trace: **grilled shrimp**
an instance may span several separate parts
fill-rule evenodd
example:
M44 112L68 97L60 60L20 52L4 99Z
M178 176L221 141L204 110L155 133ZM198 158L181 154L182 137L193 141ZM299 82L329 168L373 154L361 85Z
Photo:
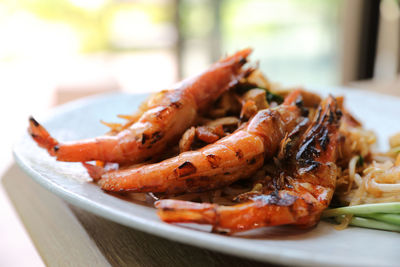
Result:
M47 150L51 156L55 156L59 161L82 162L96 160L119 163L135 163L142 162L163 151L167 145L178 141L183 132L193 124L197 114L204 112L209 106L214 101L224 92L236 84L253 69L242 69L252 49L244 49L231 56L221 60L213 65L205 72L197 76L185 80L178 84L171 90L165 90L155 95L144 104L141 116L137 121L114 136L106 135L95 138L69 142L59 142L50 135L36 120L31 117L28 130L33 138L39 145Z
M338 131L341 114L333 97L328 97L321 105L310 126L302 136L296 149L289 167L285 168L281 175L270 181L266 181L259 192L250 192L239 198L243 203L230 206L220 206L216 204L202 203L174 200L160 200L154 205L159 209L158 214L162 220L169 222L211 224L214 230L227 230L232 233L265 226L273 226L290 224L305 227L314 226L318 221L321 213L329 204L334 191L337 173L336 163L336 151L338 143Z
M300 91L294 91L286 98L284 103L276 108L261 110L245 125L233 133L219 140L196 151L189 151L159 163L150 164L135 168L110 172L103 174L99 182L102 188L107 191L157 192L175 193L203 191L227 185L239 179L248 177L255 173L264 163L264 159L272 157L276 152L285 134L295 127L303 117L301 115L302 109L298 107L301 99Z

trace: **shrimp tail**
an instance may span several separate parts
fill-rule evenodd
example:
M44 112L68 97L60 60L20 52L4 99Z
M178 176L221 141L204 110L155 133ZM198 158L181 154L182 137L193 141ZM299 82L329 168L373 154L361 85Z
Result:
M106 174L106 171L104 167L90 164L88 163L82 162L83 168L84 166L89 175L93 180L94 181L98 181L105 172Z
M55 156L56 149L59 142L51 136L45 128L40 124L31 116L30 118L29 116L29 124L28 131L31 136L36 143L41 147L47 150L50 155Z
M208 224L215 225L217 217L217 205L208 203L197 203L188 201L165 199L167 200L157 201L154 206L159 209L158 214L163 221L172 223L177 222L183 222L203 224Z
M90 177L96 182L100 179L102 175L110 171L113 171L118 169L119 168L119 164L111 163L107 163L103 164L102 162L97 162L97 164L95 165L84 162L82 162L83 167L86 169Z

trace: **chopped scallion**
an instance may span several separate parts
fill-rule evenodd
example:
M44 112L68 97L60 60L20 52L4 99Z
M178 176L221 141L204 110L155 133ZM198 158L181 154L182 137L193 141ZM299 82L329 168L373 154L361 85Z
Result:
M277 102L279 104L283 103L284 100L282 96L269 92L271 91L266 90L266 96L268 103L275 102Z
M331 209L325 210L322 214L322 218L334 217L337 216L345 214L361 215L365 214L378 213L396 213L400 214L400 202L391 202L389 203L366 204L360 205L350 206Z
M392 224L399 225L400 227L400 214L382 213L375 213L371 214L366 214L361 216L364 217L374 219L380 221L386 222Z
M350 222L350 225L360 227L376 229L383 230L400 232L400 226L384 222L379 221L372 219L359 217L355 217L353 216ZM343 216L338 216L334 218L339 224L343 218Z
M360 155L359 154L359 158L357 163L359 166L363 166L364 164L364 157Z

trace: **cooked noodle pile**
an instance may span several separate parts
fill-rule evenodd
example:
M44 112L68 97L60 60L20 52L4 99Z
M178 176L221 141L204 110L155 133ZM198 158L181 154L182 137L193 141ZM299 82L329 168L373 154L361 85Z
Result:
M391 138L391 150L386 153L375 153L371 151L371 144L370 140L374 140L372 136L368 138L367 136L372 134L370 132L366 132L357 136L354 144L359 144L351 149L355 149L358 145L363 143L361 151L365 152L353 156L348 162L347 167L343 169L337 180L337 188L336 195L343 204L355 205L372 203L393 202L400 201L400 154L396 152L400 144L400 134Z

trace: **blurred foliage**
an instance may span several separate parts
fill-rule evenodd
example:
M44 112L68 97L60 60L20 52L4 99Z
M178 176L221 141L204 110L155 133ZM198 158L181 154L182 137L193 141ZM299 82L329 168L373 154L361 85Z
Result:
M212 1L214 0L195 1L197 0L185 0L181 2L179 11L181 15L180 21L181 25L180 26L182 31L181 33L184 39L197 38L201 38L207 36L211 32L212 28L215 24L213 20L211 7L212 9L213 5L208 2Z
M219 56L218 46L223 54L250 46L256 49L252 57L259 59L261 68L277 80L307 82L327 82L332 83L336 80L339 50L338 31L339 11L342 0L220 0L155 0L150 1L142 0L0 0L0 33L5 38L12 37L0 47L0 58L12 58L18 54L35 54L39 49L42 54L56 55L80 52L89 53L101 51L125 51L153 49L168 49L177 45L177 31L175 23L176 6L179 2L179 27L183 50L190 51L182 56L190 60L183 62L184 67L204 65L209 61ZM22 11L32 16L11 17ZM33 25L23 26L32 22Z
M261 61L260 67L273 79L291 83L298 82L302 84L309 83L315 84L336 83L338 79L338 71L340 47L339 36L339 16L342 0L256 0L247 1L235 0L225 0L221 10L222 51L233 51L250 45L255 48L254 57Z
M4 7L8 9L8 14L12 14L12 12L21 10L29 12L41 19L50 23L54 22L63 23L73 28L79 37L81 46L81 52L92 52L106 50L118 50L113 44L110 39L111 33L111 26L116 16L121 13L134 12L141 12L149 15L152 23L156 24L173 20L172 6L167 3L160 4L142 1L138 2L132 1L125 1L98 0L98 6L90 7L85 7L85 0L72 0L1 0L0 7ZM140 25L132 25L132 27L140 27Z
M97 9L90 10L75 6L73 3L67 0L23 0L13 1L3 0L4 3L15 10L22 10L30 12L39 18L49 22L59 22L67 24L74 29L79 36L81 45L82 52L103 50L108 48L106 28L103 17L104 7Z
M229 42L235 42L235 39L249 40L246 38L254 38L258 33L261 39L268 35L272 35L289 30L297 30L295 29L306 26L323 27L329 31L333 24L337 24L338 7L340 6L338 0L326 0L322 1L316 0L282 0L276 1L254 0L250 1L232 0L225 0L222 11L222 31Z

